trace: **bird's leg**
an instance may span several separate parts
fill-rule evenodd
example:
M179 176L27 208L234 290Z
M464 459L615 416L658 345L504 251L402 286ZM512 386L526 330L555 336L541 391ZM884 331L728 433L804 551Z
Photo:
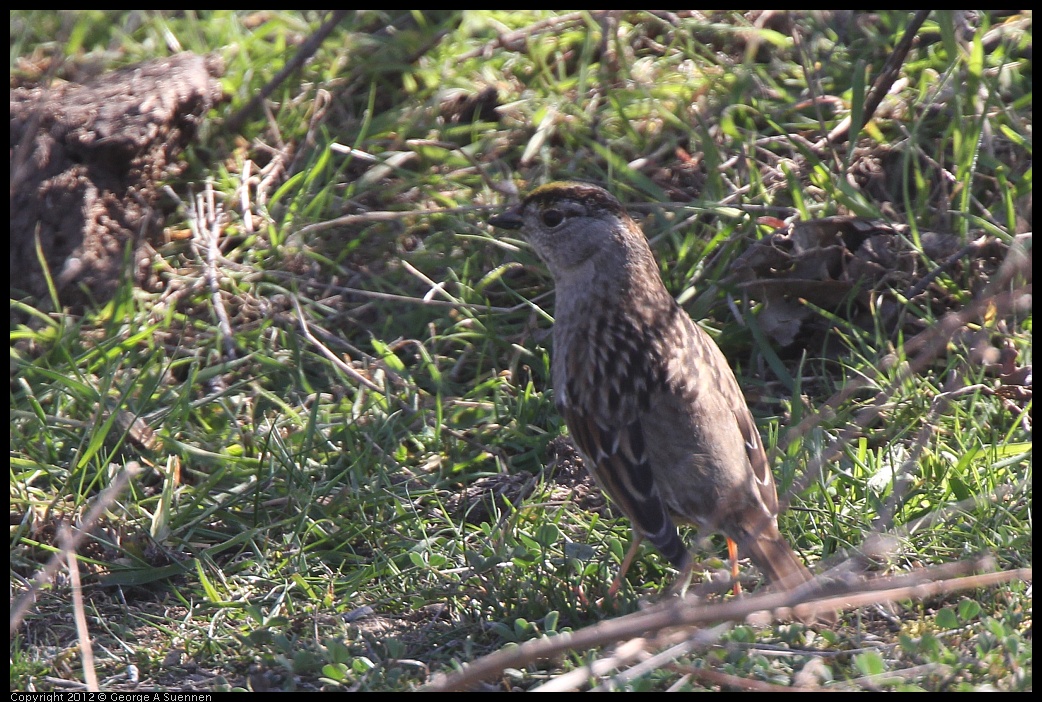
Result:
M727 542L729 558L731 562L731 573L733 584L733 592L736 596L741 594L741 586L739 580L738 553L736 542L727 536Z
M635 532L633 540L623 560L620 570L612 584L607 594L608 599L614 597L621 586L626 573L632 562L644 538L643 536Z

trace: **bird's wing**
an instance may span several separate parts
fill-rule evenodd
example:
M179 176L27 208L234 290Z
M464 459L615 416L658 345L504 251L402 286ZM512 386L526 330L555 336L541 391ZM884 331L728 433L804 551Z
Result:
M762 503L770 515L777 515L778 509L778 499L773 477L761 438L751 413L742 399L739 406L732 405L734 418L742 435L753 476Z
M644 536L676 567L682 567L688 557L687 550L680 538L663 501L645 450L643 429L639 418L634 418L617 426L602 426L597 419L574 408L565 406L563 410L566 422L580 451L587 460L589 470L602 489L633 523L634 529Z
M757 428L729 364L714 342L690 320L682 319L677 333L684 341L664 347L662 382L650 396L649 408L642 416L649 463L657 475L668 509L676 516L714 531L750 509L769 518L777 512L777 499L771 472Z

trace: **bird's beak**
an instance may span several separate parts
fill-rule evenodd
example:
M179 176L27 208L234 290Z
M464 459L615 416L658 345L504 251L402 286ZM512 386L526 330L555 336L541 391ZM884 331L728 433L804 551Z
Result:
M515 207L507 210L500 214L493 216L488 219L489 224L495 227L505 229L516 230L522 228L524 221L520 213L519 209Z

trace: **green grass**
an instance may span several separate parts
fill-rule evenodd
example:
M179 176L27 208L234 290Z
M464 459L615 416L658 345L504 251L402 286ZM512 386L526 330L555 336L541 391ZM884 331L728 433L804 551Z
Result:
M135 474L77 551L101 689L408 689L504 645L584 627L636 609L669 585L674 573L650 548L642 552L617 603L600 604L629 540L629 526L568 472L550 385L551 280L530 251L492 233L483 220L516 189L572 177L603 182L641 216L669 288L718 340L733 364L771 449L780 486L798 485L780 527L809 562L840 563L874 532L895 536L892 547L867 562L874 572L903 572L989 553L1000 569L1031 568L1031 396L1003 396L992 365L1003 348L1020 368L1031 366L1031 310L998 302L963 321L935 354L905 348L913 329L939 329L946 315L1025 284L984 261L943 271L925 297L891 296L901 325L860 323L828 310L825 340L795 354L774 348L756 324L757 305L725 282L735 258L770 229L758 217L862 215L910 225L911 242L930 229L1029 247L1031 182L1031 16L932 14L880 113L849 143L810 148L851 112L901 36L909 12L780 15L763 25L737 12L674 16L528 12L353 13L235 134L221 126L278 72L324 18L312 12L11 12L11 79L35 81L62 55L57 77L75 77L78 65L120 67L182 49L223 55L228 99L212 116L172 188L185 199L211 181L229 221L222 232L221 301L232 321L234 357L225 348L202 262L177 242L156 246L164 291L121 288L115 298L79 316L46 313L46 302L11 301L34 321L11 328L11 581L16 596L58 548L57 525L81 518L123 470ZM834 633L788 624L735 626L668 666L619 684L634 690L714 687L701 668L780 685L821 664L819 683L836 689L1031 690L1030 584L1017 580L1002 586L847 613ZM61 571L48 582L11 641L11 690L63 690L61 681L82 680L68 579ZM497 685L527 689L594 659L593 651L504 672ZM136 417L155 430L155 443L132 440L125 427ZM715 538L698 546L703 559L726 553ZM251 228L240 196L247 161ZM184 212L170 214L168 227L187 228ZM786 430L809 418L814 426L796 435ZM824 403L861 382L826 413ZM321 222L371 213L330 227Z

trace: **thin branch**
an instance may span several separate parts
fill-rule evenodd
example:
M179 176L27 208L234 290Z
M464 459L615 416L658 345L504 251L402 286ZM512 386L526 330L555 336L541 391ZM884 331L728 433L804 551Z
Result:
M333 285L327 285L324 289L331 292L352 294L372 299L428 306L432 306L492 313L502 313L506 314L532 308L538 301L551 296L553 292L549 291L529 300L524 301L511 307L503 307L442 300L438 300L357 288ZM263 273L274 277L280 277L286 280L301 280L299 275L273 270Z
M749 679L715 670L707 667L683 666L680 671L709 684L745 692L766 692L783 693L806 692L823 692L828 690L813 687L784 685Z
M763 619L787 620L796 617L809 620L818 613L850 609L877 603L924 599L963 590L989 587L1016 580L1031 581L1031 568L971 575L987 563L987 558L920 569L904 575L851 582L825 582L818 580L811 585L784 592L770 592L716 604L701 604L690 600L670 599L644 611L605 621L583 629L528 641L519 646L500 650L474 661L461 670L448 674L439 674L422 690L429 691L464 690L509 668L521 668L543 659L551 659L569 651L581 651L630 639L667 633L679 627L689 627L728 621L750 621L761 625Z
M217 205L212 182L208 181L203 192L194 198L193 207L188 209L188 221L193 233L192 246L204 266L204 274L211 293L211 299L226 360L233 360L238 357L229 315L223 301L218 267L221 257L218 245L220 234L227 217L222 206ZM200 255L199 246L205 246L205 256Z
M310 57L314 54L325 39L342 20L349 14L352 10L333 10L326 21L301 45L296 54L275 77L270 80L253 98L234 115L225 122L225 128L232 133L237 133L245 122L257 108L288 76L302 67Z
M620 683L627 683L653 671L672 664L681 657L695 650L715 644L731 627L730 623L725 623L709 629L696 631L679 643L657 654L649 656L638 664L592 689L593 692L614 691Z
M346 226L381 221L393 221L415 217L426 217L437 214L461 214L496 209L489 206L466 206L468 207L447 208L428 210L389 211L377 211L365 213L345 215L334 219L316 223L303 227L295 232L299 236L309 234L340 226Z
M42 587L51 581L55 573L61 566L68 552L76 551L100 518L115 502L118 497L126 488L133 476L140 472L140 467L130 462L116 477L109 486L96 497L94 504L83 519L81 524L74 534L34 577L27 590L12 606L10 618L10 636L14 637L29 609L35 601L37 593Z
M517 30L503 33L483 46L459 56L458 62L489 55L497 48L510 46L524 40L545 30L559 32L573 25L583 22L586 15L586 11L578 11L536 22Z
M862 124L856 126L859 130L870 121L884 98L900 74L900 70L916 38L916 34L929 14L931 10L918 10L906 28L904 34L885 64L865 99ZM850 115L837 125L825 138L814 145L815 150L819 151L828 145L837 143L847 138L852 126Z
M86 688L89 692L98 692L100 689L94 663L93 648L85 613L85 609L76 553L71 546L74 541L69 526L64 524L61 529L59 539L61 551L65 556L69 570L70 584L72 595L74 617L78 638Z
M907 299L911 300L927 289L932 281L942 274L954 267L960 260L982 250L989 239L987 236L982 236L968 244L926 274L904 294Z
M357 383L392 400L392 396L387 390L360 373L342 360L312 334L305 316L298 300L295 296L291 296L298 318L301 330L306 339L339 369ZM402 404L403 409L412 412L411 408L406 405Z

